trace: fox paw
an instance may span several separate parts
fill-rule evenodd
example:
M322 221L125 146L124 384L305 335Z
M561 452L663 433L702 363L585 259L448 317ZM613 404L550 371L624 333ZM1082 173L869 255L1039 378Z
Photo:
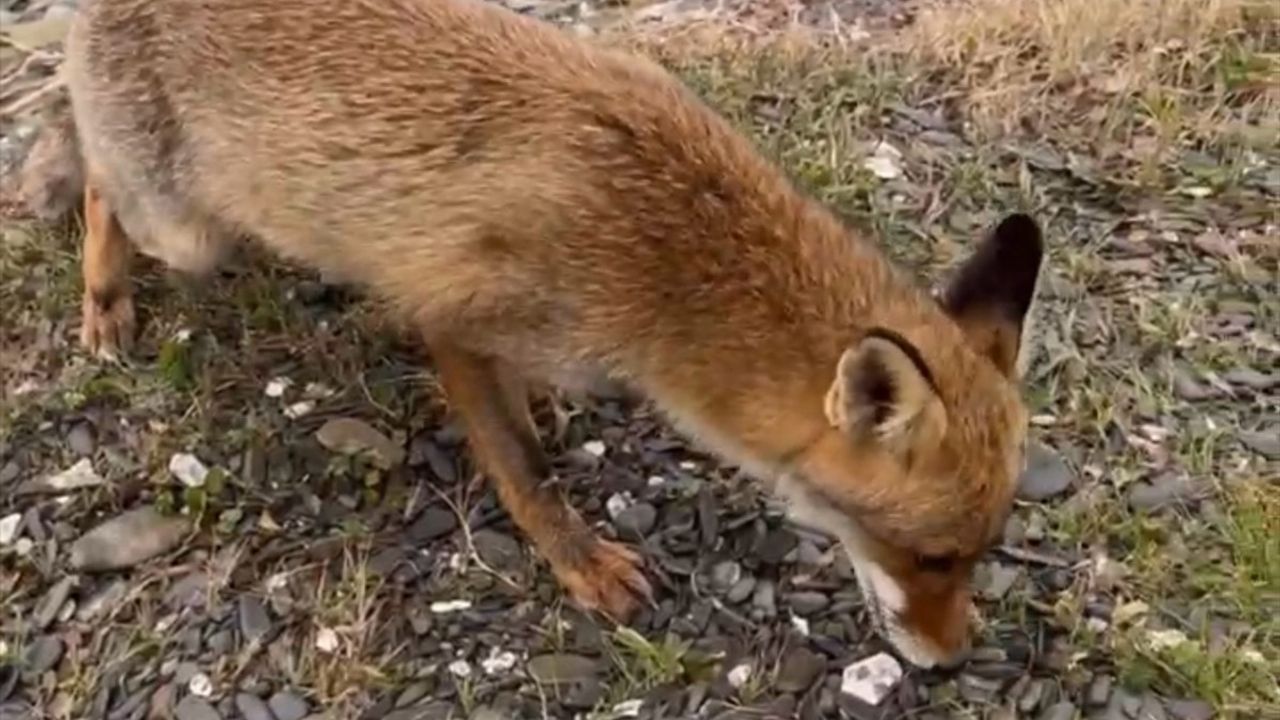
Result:
M82 306L81 344L93 355L102 359L115 361L126 355L132 346L135 329L135 311L131 294L126 292L110 298L103 299L90 292L85 292Z
M640 569L641 557L623 545L593 537L589 548L580 553L574 553L574 560L562 560L552 563L553 572L575 603L586 610L602 612L616 622L626 622L640 606L653 604L651 586Z

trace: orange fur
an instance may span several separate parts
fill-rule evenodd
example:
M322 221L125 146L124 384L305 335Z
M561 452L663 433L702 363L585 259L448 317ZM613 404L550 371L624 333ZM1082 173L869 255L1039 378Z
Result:
M115 351L133 320L95 305L94 287L128 288L124 258L130 244L179 268L204 272L241 238L254 238L289 258L363 284L422 329L450 400L466 421L473 449L512 515L579 602L624 617L650 592L633 553L597 538L547 481L549 470L527 417L526 380L580 387L602 376L630 384L711 449L776 485L804 514L845 538L870 573L904 594L887 622L912 636L914 662L952 659L963 645L968 569L997 534L1011 501L1025 419L1011 365L1042 257L1038 228L1018 215L1000 226L939 302L914 285L880 251L795 188L751 143L654 63L587 44L534 20L473 0L348 0L320 11L299 0L87 0L69 35L67 72L78 144L96 214L117 223L128 243L106 243L91 224L86 253L86 342L93 351Z

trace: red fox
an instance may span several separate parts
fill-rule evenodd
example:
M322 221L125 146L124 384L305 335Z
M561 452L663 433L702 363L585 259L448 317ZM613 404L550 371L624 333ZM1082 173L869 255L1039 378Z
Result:
M1021 464L1028 415L1020 398L1018 358L1044 255L1040 227L1022 213L1005 217L936 297L917 285L880 250L794 186L750 141L655 63L605 48L480 0L348 0L323 7L300 0L86 0L69 33L64 71L70 100L67 120L51 124L26 180L34 204L55 208L74 186L85 216L82 342L101 357L127 352L135 332L129 265L134 248L189 273L207 272L240 239L252 239L301 264L353 280L379 297L423 335L451 407L464 421L471 450L511 516L576 603L624 621L652 594L636 550L597 535L557 490L528 408L530 381L574 390L604 377L639 391L695 441L757 477L806 521L841 538L882 633L908 661L923 667L957 662L969 644L970 570L1003 529Z

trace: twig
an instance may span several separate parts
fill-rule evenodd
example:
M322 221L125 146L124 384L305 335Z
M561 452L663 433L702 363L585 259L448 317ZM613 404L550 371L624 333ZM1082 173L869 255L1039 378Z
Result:
M482 570L492 575L516 590L524 590L521 586L498 571L484 561L478 554L474 546L471 530L466 517L457 505L442 491L428 483L427 485L450 509L454 514L463 533L468 557Z

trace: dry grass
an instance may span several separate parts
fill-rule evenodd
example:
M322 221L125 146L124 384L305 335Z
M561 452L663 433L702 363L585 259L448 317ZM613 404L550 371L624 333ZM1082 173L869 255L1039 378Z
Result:
M989 133L1066 131L1097 143L1104 152L1129 141L1135 133L1159 144L1191 140L1215 145L1230 140L1272 143L1280 126L1280 86L1275 81L1280 68L1280 5L1264 0L966 0L960 3L946 3L924 12L904 38L906 52L925 68L941 74L979 129Z

